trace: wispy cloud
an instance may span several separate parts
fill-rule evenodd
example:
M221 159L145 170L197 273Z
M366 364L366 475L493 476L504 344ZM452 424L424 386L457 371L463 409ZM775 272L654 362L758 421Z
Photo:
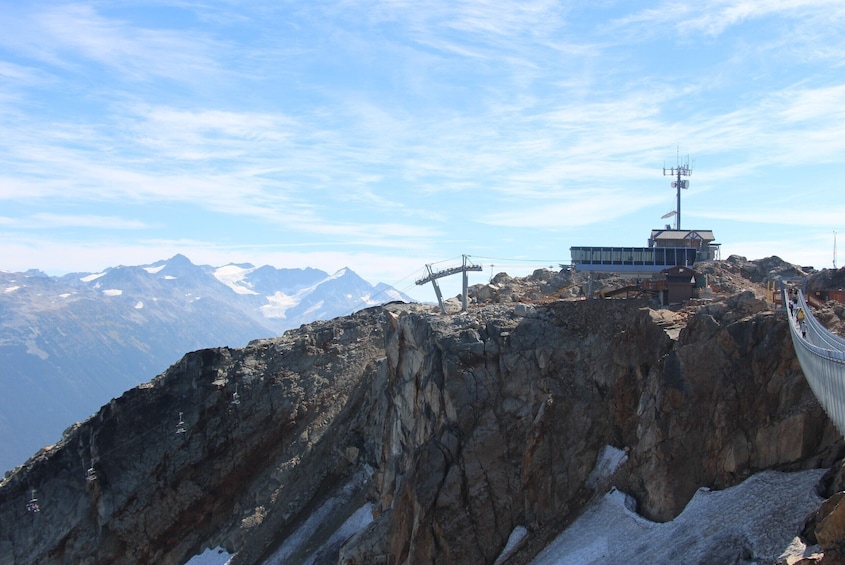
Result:
M323 251L333 245L351 255L377 250L389 255L453 253L456 246L518 245L523 232L539 243L566 228L605 238L607 224L637 217L658 218L675 200L660 167L673 164L677 150L697 160L689 211L735 229L747 209L791 187L816 167L839 168L845 149L845 85L833 68L845 61L845 40L838 36L845 10L834 2L708 0L702 4L683 2L568 4L544 0L513 4L482 0L420 2L363 0L319 3L209 2L149 7L139 19L132 3L19 4L9 8L0 25L0 199L6 207L4 227L10 234L41 213L44 225L76 232L110 230L129 240L161 230L161 252L215 237L222 250L249 239ZM767 216L792 227L795 223L771 205L750 216L762 224ZM183 20L155 22L157 8L172 10ZM830 191L836 176L828 174L813 189ZM835 221L835 207L816 221ZM798 204L787 196L784 208Z
M653 7L649 7L616 19L613 26L617 29L627 28L643 31L649 30L670 29L688 33L703 33L713 36L721 34L728 29L753 19L776 15L781 16L807 18L823 15L827 20L841 20L845 12L841 3L834 0L775 0L769 1L747 0L708 0L692 4L675 0L670 0Z
M80 72L86 63L95 62L134 80L146 80L152 77L162 77L172 80L197 80L197 74L205 76L220 69L213 54L224 46L205 35L183 31L179 32L139 27L115 18L107 18L97 12L93 5L84 4L45 5L27 14L16 13L6 21L0 41L5 46L60 69Z
M132 230L147 229L151 227L148 223L135 219L128 219L112 216L80 215L66 215L50 213L41 213L15 223L15 227L27 229L45 229L45 230L70 227L77 228L119 230Z

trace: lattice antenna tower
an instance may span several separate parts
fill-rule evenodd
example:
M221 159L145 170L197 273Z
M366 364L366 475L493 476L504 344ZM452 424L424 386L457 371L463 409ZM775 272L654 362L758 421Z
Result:
M671 186L676 189L677 193L676 200L675 227L676 231L681 229L681 189L689 189L689 180L683 180L682 177L687 177L691 176L694 166L694 160L691 166L688 154L682 162L678 153L675 167L666 168L664 162L663 173L664 176L670 176L676 178L671 182Z

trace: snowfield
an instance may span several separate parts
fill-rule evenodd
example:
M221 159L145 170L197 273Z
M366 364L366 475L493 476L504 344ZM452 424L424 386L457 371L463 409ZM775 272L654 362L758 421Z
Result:
M786 559L787 555L802 555L809 549L797 539L805 518L817 509L822 500L814 490L826 470L820 469L793 473L767 471L756 474L737 486L721 491L699 490L684 510L676 519L666 523L652 522L635 513L635 500L614 488L597 501L533 560L531 565L567 565L651 563L732 563L741 557L743 561L771 563ZM744 548L743 555L737 555L737 547Z

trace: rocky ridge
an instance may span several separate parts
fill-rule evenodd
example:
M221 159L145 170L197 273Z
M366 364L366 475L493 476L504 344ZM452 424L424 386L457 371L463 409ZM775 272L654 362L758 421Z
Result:
M560 300L577 296L571 273L540 272L521 280L502 275L470 290L470 311L440 316L429 306L393 304L289 331L279 338L256 341L241 349L215 348L190 353L160 376L108 403L92 418L67 430L61 442L6 475L0 486L0 561L7 563L181 563L205 547L223 546L234 555L232 563L262 563L326 501L340 500L322 528L290 554L294 563L316 554L318 563L495 563L516 528L528 533L503 563L526 563L612 485L633 497L642 516L662 522L676 517L701 487L724 490L760 472L835 468L818 490L828 498L844 480L834 472L844 444L807 387L790 342L786 317L765 303L765 279L744 278L740 258L719 275L738 284L739 292L714 293L714 300L663 310L646 300ZM832 559L842 539L824 510L798 540ZM329 547L323 544L344 520L369 503L371 521L352 538ZM590 475L609 447L625 454L624 462L607 477ZM26 511L32 489L36 489L41 512ZM760 559L737 541L733 556ZM841 317L831 308L828 324L841 326ZM85 471L93 464L97 479L86 482ZM186 433L175 433L181 415ZM836 495L825 505L836 507Z

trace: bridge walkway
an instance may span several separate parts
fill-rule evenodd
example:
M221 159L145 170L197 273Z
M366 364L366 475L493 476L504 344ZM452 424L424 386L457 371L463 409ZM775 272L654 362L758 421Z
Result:
M841 434L845 435L845 339L827 330L813 315L805 296L800 290L796 290L795 298L791 308L786 308L790 321L789 326L793 344L803 372L814 394ZM789 297L784 289L783 294L783 304L789 304ZM805 312L803 321L799 320L799 310Z

